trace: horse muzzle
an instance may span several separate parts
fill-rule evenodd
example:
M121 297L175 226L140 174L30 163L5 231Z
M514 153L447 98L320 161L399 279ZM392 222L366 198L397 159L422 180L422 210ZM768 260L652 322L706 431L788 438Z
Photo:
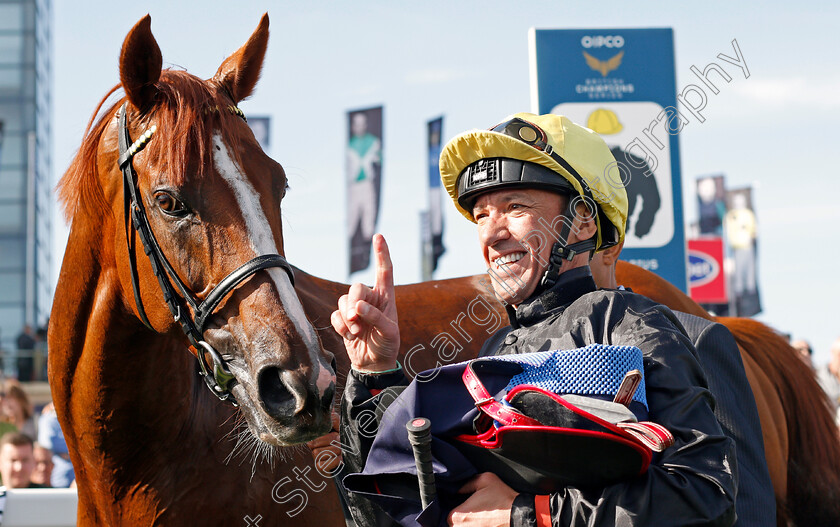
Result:
M315 365L306 379L299 370L284 369L276 365L266 365L256 373L256 383L259 407L266 415L267 427L273 431L272 435L280 442L287 444L304 442L324 434L331 429L330 415L336 390L335 383L335 360L331 357L332 367L321 361Z

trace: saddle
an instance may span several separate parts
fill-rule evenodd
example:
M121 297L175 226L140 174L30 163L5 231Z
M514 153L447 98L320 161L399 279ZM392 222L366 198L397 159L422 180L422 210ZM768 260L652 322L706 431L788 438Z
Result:
M628 381L634 390L622 401L610 401L594 396L564 394L516 379L510 382L501 401L489 394L481 381L481 370L493 369L494 363L479 359L466 364L462 381L481 412L474 422L475 434L462 434L454 437L452 443L481 471L493 472L514 490L532 494L549 494L570 485L578 487L600 487L643 474L649 466L653 452L660 452L674 443L669 431L656 423L640 421L628 406L639 384ZM641 379L640 369L627 371L626 379ZM540 353L523 359L541 361ZM539 369L547 369L544 365L530 370L531 376ZM617 391L618 395L628 383L623 382Z
M346 476L342 482L349 491L359 493L381 506L389 515L403 525L435 525L467 497L457 492L467 480L482 472L493 472L518 493L547 494L567 486L600 487L645 473L654 452L672 445L673 439L665 428L648 421L643 375L631 393L621 395L620 402L613 402L628 371L643 371L641 350L634 347L591 345L584 348L482 358L421 373L384 411L363 472ZM436 500L424 510L421 503L417 469L405 424L420 415L431 420L431 464L437 490Z

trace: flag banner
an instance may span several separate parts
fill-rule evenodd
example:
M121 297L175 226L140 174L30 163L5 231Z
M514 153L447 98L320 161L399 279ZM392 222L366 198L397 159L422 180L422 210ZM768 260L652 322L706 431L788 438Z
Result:
M724 271L724 245L722 237L710 237L698 239L691 239L687 240L688 253L689 289L691 298L701 304L725 304L729 301L727 291L726 275Z
M678 138L676 133L683 127L676 109L677 99L674 59L673 33L670 28L620 29L532 30L529 35L532 108L538 114L561 114L601 135L617 160L616 169L604 174L613 185L626 188L628 199L628 215L625 244L622 258L661 276L683 291L687 291L685 240Z
M429 185L429 215L431 243L431 271L436 270L439 258L444 254L445 250L443 243L442 189L439 167L439 161L442 145L442 135L443 117L439 117L428 122L428 163Z
M725 183L723 175L697 177L696 183L696 190L698 201L698 218L699 234L704 235L723 236L723 219L726 213L726 202Z
M267 117L247 116L247 123L251 129L255 137L263 150L267 152L270 147L270 140L271 142L270 130L271 118Z
M432 244L429 215L429 210L422 210L419 214L421 253L421 281L427 281L432 279L432 260L431 256L432 252L431 248Z
M368 268L370 264L372 237L375 231L379 208L381 180L382 144L382 122L383 106L348 112L348 140L346 154L347 200L347 224L349 244L349 274Z
M726 194L727 210L723 223L725 233L732 258L731 290L734 297L735 316L747 317L752 316L761 312L761 308L757 276L757 222L752 202L752 188L745 188L728 190Z

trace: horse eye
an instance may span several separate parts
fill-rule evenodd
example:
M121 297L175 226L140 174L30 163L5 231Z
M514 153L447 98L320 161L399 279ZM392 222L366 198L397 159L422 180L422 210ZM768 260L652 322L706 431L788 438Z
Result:
M186 208L182 203L169 193L164 192L155 193L155 200L159 208L166 214L176 216L182 215L186 213Z

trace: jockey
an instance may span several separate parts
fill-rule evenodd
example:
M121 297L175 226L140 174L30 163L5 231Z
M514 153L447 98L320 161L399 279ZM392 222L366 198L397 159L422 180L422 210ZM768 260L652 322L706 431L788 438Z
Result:
M655 456L646 474L599 489L566 487L563 491L544 497L517 493L492 473L480 474L460 490L469 495L447 518L450 525L704 525L731 525L735 519L734 499L737 479L733 442L723 434L711 408L715 405L692 346L669 309L628 291L597 290L588 263L595 252L623 242L628 200L609 149L599 136L559 115L515 114L490 130L469 131L450 140L441 154L440 167L443 184L460 213L477 225L480 245L496 297L505 303L511 324L491 336L483 345L481 356L580 348L590 344L634 345L642 350L650 420L665 426L676 437L674 446ZM408 381L396 359L400 343L391 264L385 240L378 234L373 241L377 264L376 284L372 289L357 283L340 300L330 322L343 338L352 366L343 395L341 433L345 461L351 471L361 471L372 441L353 424L362 411L383 406L383 393ZM350 508L358 525L390 525L377 506L351 493ZM550 456L570 455L565 452L548 452Z

